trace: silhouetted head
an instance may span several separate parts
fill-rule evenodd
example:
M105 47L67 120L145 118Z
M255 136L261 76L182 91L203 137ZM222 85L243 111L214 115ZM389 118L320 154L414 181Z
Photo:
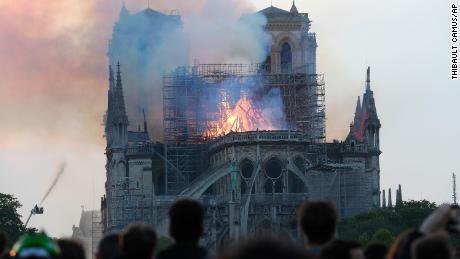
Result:
M120 248L119 245L119 241L120 235L116 233L110 233L106 235L105 235L99 243L98 245L98 249L96 254L96 258L99 259L114 259L120 256L121 254Z
M358 242L354 241L334 240L322 248L320 259L364 259L364 255L361 246Z
M447 236L441 235L435 235L431 236L423 237L417 240L412 244L411 249L412 258L417 259L427 259L431 258L442 259L448 259L453 258L453 250L452 250Z
M226 255L223 256L224 259L309 259L311 258L307 253L304 248L273 237L263 236L265 237L260 237L251 239L238 245L231 251Z
M170 225L169 230L171 236L176 242L183 243L197 243L202 235L203 231L204 210L202 205L197 201L189 199L180 199L173 203L169 210Z
M383 259L386 257L388 250L388 246L382 243L372 243L366 247L364 254L366 259Z
M4 232L0 231L0 257L4 254L5 254L7 246L8 239L7 238L6 234Z
M75 240L71 239L60 239L56 241L61 251L60 258L65 259L86 259L85 252L83 245L79 242Z
M335 232L337 220L337 216L334 205L329 202L321 201L314 202L307 202L302 205L299 212L299 220L300 226L302 230L307 238L310 244L319 245L323 245L333 239Z
M28 259L53 259L60 258L60 249L56 242L50 238L44 233L28 233L20 237L9 252L9 258Z
M125 229L121 235L120 242L120 246L122 254L127 258L146 259L151 259L154 253L156 246L157 241L157 237L155 231L152 226L146 224L140 223L135 223L130 225Z

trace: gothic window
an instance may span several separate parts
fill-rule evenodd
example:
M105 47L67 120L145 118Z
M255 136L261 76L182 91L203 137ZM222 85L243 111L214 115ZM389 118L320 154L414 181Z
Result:
M283 44L281 50L281 72L284 73L290 73L292 69L292 53L291 46L286 42L284 43Z
M282 167L281 163L278 159L274 158L270 158L265 165L265 173L266 179L265 186L264 188L266 193L281 193L282 191Z
M240 173L243 178L241 181L240 185L241 193L244 194L246 193L250 181L249 180L251 177L253 173L254 169L254 167L252 163L249 159L244 159L242 163L240 165ZM251 191L253 194L255 191L255 190L254 185Z

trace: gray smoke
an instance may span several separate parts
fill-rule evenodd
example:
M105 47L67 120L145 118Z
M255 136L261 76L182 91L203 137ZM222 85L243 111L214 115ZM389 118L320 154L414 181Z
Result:
M109 53L110 61L113 66L119 60L122 67L122 74L127 108L131 129L137 129L137 125L142 125L142 110L145 109L149 123L149 131L152 139L161 141L163 137L163 75L172 71L178 66L197 62L202 63L261 63L267 55L270 39L264 30L266 19L262 14L244 14L241 7L244 1L234 0L208 0L198 3L199 7L191 13L186 13L181 16L183 23L183 28L178 27L175 23L166 22L159 18L161 15L151 15L152 19L139 16L135 19L124 19L125 28L132 30L129 37L112 38ZM157 5L163 5L162 0ZM131 16L136 12L130 12Z

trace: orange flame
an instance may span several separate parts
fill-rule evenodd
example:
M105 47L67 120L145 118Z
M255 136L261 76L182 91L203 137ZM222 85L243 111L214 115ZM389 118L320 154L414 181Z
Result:
M208 129L205 133L206 137L214 137L227 134L231 132L237 132L254 131L258 129L263 130L270 130L274 129L273 124L268 119L264 117L260 109L254 106L248 96L242 95L233 108L231 108L227 98L223 98L219 108L219 119L216 121L212 121L208 123Z

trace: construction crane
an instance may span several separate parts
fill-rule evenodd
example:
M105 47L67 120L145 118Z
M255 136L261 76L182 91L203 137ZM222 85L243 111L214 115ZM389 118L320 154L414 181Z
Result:
M59 167L56 175L51 185L41 200L40 203L35 205L31 211L25 224L25 227L26 229L30 220L33 215L40 215L44 213L44 209L42 205L43 203L49 195L54 188L62 174L64 173L64 171L66 164L65 162L62 162Z

